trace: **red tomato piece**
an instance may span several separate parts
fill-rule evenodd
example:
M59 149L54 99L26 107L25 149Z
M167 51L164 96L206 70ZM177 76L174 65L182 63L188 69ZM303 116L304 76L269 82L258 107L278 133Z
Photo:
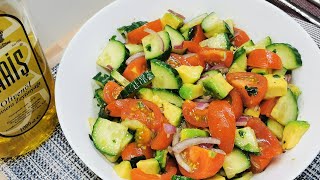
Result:
M123 73L123 76L131 82L132 81L138 77L146 71L147 67L147 63L145 57L140 57L134 60L128 65Z
M263 49L255 49L250 53L247 61L247 65L252 67L261 68L278 69L282 69L282 63L281 59L276 53Z
M220 140L219 148L223 150L227 154L231 152L234 146L235 134L236 129L235 116L231 106L227 101L222 101L218 100L220 101L212 101L209 106L208 111L208 123L211 136Z
M271 114L272 110L276 104L278 99L279 98L273 98L266 100L262 101L261 105L260 106L260 114L265 115L270 118L271 118Z
M206 39L206 38L203 32L201 25L198 25L194 28L196 28L195 30L195 34L191 41L196 42L194 43L199 43L204 40Z
M131 180L161 180L161 176L160 175L152 174L147 174L145 173L141 170L137 168L133 169L131 171Z
M148 159L153 157L153 150L149 147L151 146L138 146L137 143L133 142L129 144L128 144L124 150L122 151L121 156L123 160L129 160L135 157L143 156L143 155Z
M246 126L250 127L254 130L258 143L260 150L261 150L260 155L250 155L251 164L251 168L252 172L257 173L262 172L267 166L270 163L271 159L281 154L282 154L283 150L280 143L276 137L260 119L252 117L248 121Z
M229 95L231 98L231 103L232 109L234 113L236 121L243 113L243 104L240 93L235 89L231 90L233 91L230 91Z
M227 81L240 92L243 102L245 106L250 108L259 105L260 103L263 99L264 98L267 91L267 80L264 76L257 74L249 72L238 72L236 73L228 73L226 77Z
M132 31L127 34L128 43L135 44L141 44L141 40L146 36L150 33L145 32L145 29L150 29L157 32L161 31L163 29L162 24L160 19L157 19L157 20L150 22Z
M184 159L185 157L185 162L191 167L192 167L193 172L188 172L180 166L179 167L180 173L187 177L189 177L195 179L204 179L210 177L214 175L219 171L222 166L224 161L225 155L213 152L214 151L209 150L196 146L191 146L182 152Z
M182 109L184 118L185 118L187 122L194 126L199 127L208 127L208 121L207 123L208 116L207 118L208 109L200 110L202 109L197 109L197 103L189 100L186 100L183 104Z
M104 101L108 104L116 100L118 96L123 89L123 87L122 87L115 82L114 81L110 81L106 83L103 90L103 97Z
M155 150L161 150L165 149L170 145L171 145L173 138L173 134L167 134L164 129L163 126L157 131L157 133L155 137L151 142L151 148Z
M235 46L239 47L243 44L250 40L250 39L246 32L238 28L234 28L234 38L233 42Z

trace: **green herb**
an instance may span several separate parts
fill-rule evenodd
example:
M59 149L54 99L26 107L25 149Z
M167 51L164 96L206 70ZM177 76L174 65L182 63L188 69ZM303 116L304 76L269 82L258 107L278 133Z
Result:
M145 106L141 101L137 101L139 102L137 103L139 108L141 109L145 107Z
M126 26L123 26L117 29L120 34L125 38L126 38L126 34L134 30L147 23L146 21L137 21L139 22L134 22L130 25Z
M258 88L256 87L250 87L246 85L245 88L245 89L247 92L249 96L256 96L258 93Z
M149 44L147 45L146 46L146 50L150 52L151 50L151 45Z
M276 53L277 53L277 50L275 49L271 52Z
M241 130L238 131L238 132L240 136L240 137L244 138L245 132Z

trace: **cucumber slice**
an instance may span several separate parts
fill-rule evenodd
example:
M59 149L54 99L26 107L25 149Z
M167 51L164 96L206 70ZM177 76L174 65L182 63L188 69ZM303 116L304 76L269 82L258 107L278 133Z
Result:
M97 101L99 107L104 107L106 104L103 98L103 90L101 87L100 89L96 89L94 95L94 97Z
M121 153L123 149L132 141L133 137L133 135L128 132L127 133L123 139L122 139L120 147L121 151L120 151ZM121 154L120 152L118 155L114 156L112 156L104 154L104 155L108 161L112 162L116 162L119 158Z
M171 49L171 44L169 34L165 31L161 31L156 34L150 34L145 37L142 39L142 43L146 59L156 59L154 58L161 59L165 59L169 57Z
M182 81L177 71L169 65L164 62L157 60L153 59L155 60L151 60L151 70L155 77L152 81L152 84L153 88L173 89L179 89L181 86L182 85Z
M254 47L256 48L254 49L264 49L268 46L272 44L272 40L271 40L270 36L268 36L263 39L257 42Z
M245 151L251 152L254 153L259 153L260 151L259 146L258 148L258 144L254 131L250 127L246 127L244 128L238 129L236 130L235 143L236 146Z
M194 36L195 31L195 27L193 27L189 29L182 33L182 35L186 41L187 41L191 40Z
M201 47L206 47L206 46L210 48L220 48L229 50L231 46L231 43L229 39L227 34L225 33L220 33L208 39L204 40L203 41L199 43Z
M168 25L166 25L164 29L165 29L165 31L169 34L171 42L172 50L172 52L179 54L183 54L184 53L186 49L184 49L178 48L177 50L176 46L181 46L184 41L184 38L180 32Z
M123 86L127 86L130 82L117 71L115 70L113 70L110 75L111 75L112 78L116 80L119 84Z
M94 81L95 79L96 84L102 88L103 88L108 81L113 80L111 79L113 78L108 75L100 72L96 74L93 78Z
M148 71L147 71L135 79L123 89L120 93L119 97L122 98L126 98L130 96L131 95L136 92L143 87L147 86L155 76L154 76L152 72Z
M225 21L228 26L227 27L230 33L231 37L235 36L234 35L234 23L232 19L226 19Z
M297 101L294 95L290 89L288 89L287 92L287 94L279 98L271 113L271 116L281 124L285 126L288 122L297 120L298 114L298 108Z
M126 48L129 50L130 54L130 56L139 52L143 52L143 46L140 44L125 44Z
M229 69L229 73L238 72L246 72L247 64L246 50L245 50L244 47L243 47L239 49L235 52L234 56L234 60L232 64Z
M217 34L222 33L226 33L229 31L227 27L228 27L227 23L226 23L218 17L216 13L213 12L211 13L202 20L201 26L204 31L206 37L209 38Z
M184 33L184 32L197 25L202 23L205 17L207 17L207 15L209 14L205 13L203 14L202 14L196 17L190 21L186 23L180 28L180 32Z
M164 89L153 89L153 94L159 96L162 100L170 102L170 103L175 105L179 107L182 107L183 101L183 99L179 96L175 94L174 93Z
M248 54L254 49L254 45L255 45L253 41L251 40L249 40L249 41L240 46L239 49L243 47L246 51L247 55Z
M93 142L96 148L103 153L111 156L115 156L119 154L121 151L121 144L127 133L128 128L127 127L115 122L110 121L106 119L98 118L93 128L92 136Z
M284 68L285 68L289 70L293 70L303 65L302 64L301 56L297 49L290 45L291 44L281 43L274 43L266 47L267 50L275 52L280 56Z
M232 152L226 155L223 165L223 168L227 176L227 178L233 178L235 175L244 171L250 167L250 159L240 150L236 148L232 150Z
M119 68L122 64L128 57L129 56L129 52L126 48L124 44L119 41L112 39L111 39L106 46L103 51L98 58L97 63L100 66L104 68L108 68L110 65L114 71L115 70Z

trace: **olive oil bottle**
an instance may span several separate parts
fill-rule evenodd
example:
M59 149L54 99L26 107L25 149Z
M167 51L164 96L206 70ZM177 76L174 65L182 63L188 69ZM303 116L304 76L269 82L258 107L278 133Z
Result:
M38 147L43 142L48 139L55 129L58 122L56 115L54 99L54 81L49 68L42 51L38 40L31 25L24 7L21 0L0 0L0 158L7 158L22 155Z

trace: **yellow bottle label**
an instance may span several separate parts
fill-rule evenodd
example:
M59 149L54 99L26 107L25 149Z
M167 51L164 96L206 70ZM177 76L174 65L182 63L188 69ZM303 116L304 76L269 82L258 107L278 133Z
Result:
M26 132L36 125L42 118L45 114L50 104L50 91L49 89L41 68L24 27L20 20L10 15L0 15L0 136L11 137L20 135Z

